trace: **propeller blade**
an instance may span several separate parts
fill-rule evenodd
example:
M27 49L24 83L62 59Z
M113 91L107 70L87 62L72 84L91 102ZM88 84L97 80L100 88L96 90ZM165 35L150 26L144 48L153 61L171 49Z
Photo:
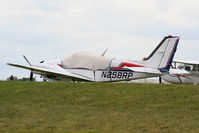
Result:
M30 75L30 81L33 81L33 72L31 72Z
M23 57L30 66L31 66L31 64L26 57L26 56L23 55Z
M163 77L159 76L159 84L162 84L162 78Z
M108 49L106 49L102 54L101 56L104 56L106 53Z

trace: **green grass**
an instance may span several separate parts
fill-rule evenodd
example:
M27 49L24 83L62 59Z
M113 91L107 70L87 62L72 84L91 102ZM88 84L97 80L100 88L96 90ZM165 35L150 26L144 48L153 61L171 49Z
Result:
M169 85L147 84L114 83L75 83L53 82L0 82L0 133L71 133L199 133L199 85Z

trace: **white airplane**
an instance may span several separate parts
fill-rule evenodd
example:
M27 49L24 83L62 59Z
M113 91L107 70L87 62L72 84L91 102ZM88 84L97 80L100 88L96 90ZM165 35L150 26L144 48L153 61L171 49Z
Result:
M199 82L199 62L192 61L186 62L188 61L173 61L173 64L171 70L170 68L170 73L171 74L162 76L162 79L167 82L177 84L180 84L178 83L182 84L182 83L189 84L198 84Z
M98 55L84 52L80 52L73 54L70 56L66 57L62 60L58 61L43 61L37 64L31 65L25 56L24 57L27 62L28 62L29 66L21 65L19 64L7 63L8 65L25 69L31 70L30 80L33 76L33 73L38 74L49 80L70 81L76 81L74 80L83 81L103 82L106 81L120 81L145 78L161 76L167 74L168 74L173 58L177 48L178 43L180 38L177 36L166 36L148 57L143 59L142 61L125 60L121 59L111 58L104 57L105 52L101 55Z

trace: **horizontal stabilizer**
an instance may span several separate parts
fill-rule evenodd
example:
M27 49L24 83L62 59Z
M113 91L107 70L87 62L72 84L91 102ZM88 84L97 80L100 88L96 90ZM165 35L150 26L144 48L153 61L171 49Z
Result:
M142 73L154 74L159 75L164 75L167 73L163 73L158 69L154 68L142 67L124 67L131 70L135 72Z

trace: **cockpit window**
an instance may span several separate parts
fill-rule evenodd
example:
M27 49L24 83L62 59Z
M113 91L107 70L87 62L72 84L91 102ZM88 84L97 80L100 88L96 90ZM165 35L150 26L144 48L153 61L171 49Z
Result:
M178 67L179 69L183 69L185 67L183 65L179 65Z
M173 68L184 69L185 64L180 63L178 62L174 62L173 67Z

